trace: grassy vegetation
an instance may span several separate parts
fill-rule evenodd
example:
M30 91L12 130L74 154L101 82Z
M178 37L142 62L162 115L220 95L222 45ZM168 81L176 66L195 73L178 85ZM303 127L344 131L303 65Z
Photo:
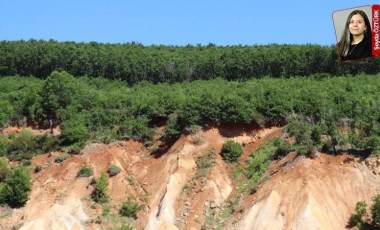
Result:
M245 165L243 161L234 162L232 167L230 167L230 173L237 190L234 196L230 197L228 201L223 204L220 210L208 208L207 211L206 220L203 229L223 229L227 221L234 213L239 212L238 208L242 197L255 192L258 185L264 178L263 177L268 167L272 161L287 154L291 149L291 147L285 139L276 137L261 144L259 148L256 151L252 152Z

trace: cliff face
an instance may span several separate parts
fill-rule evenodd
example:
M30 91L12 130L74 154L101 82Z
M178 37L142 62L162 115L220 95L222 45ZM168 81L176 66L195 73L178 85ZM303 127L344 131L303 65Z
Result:
M54 152L33 158L32 167L39 165L43 169L39 172L30 172L33 182L30 198L25 207L12 210L1 208L0 229L20 228L24 230L39 229L113 229L130 222L138 229L199 229L203 227L219 229L345 229L357 201L364 200L369 203L372 196L380 191L379 175L380 159L376 158L364 161L349 155L334 156L319 154L314 159L298 157L293 153L271 165L262 182L254 194L243 194L232 213L226 212L226 206L231 203L238 194L236 179L233 173L235 165L226 164L219 154L223 143L228 139L232 139L245 145L243 160L264 141L273 136L282 135L282 128L276 128L257 130L251 127L219 127L205 130L189 136L182 136L166 151L161 155L152 154L153 149L146 149L142 144L132 141L107 145L99 144L88 145L80 155L69 155L64 152ZM100 176L101 172L106 172L110 165L116 165L122 170L118 175L109 178L108 193L110 198L107 204L97 204L91 200L92 187L91 180ZM143 206L134 220L117 217L118 210L129 195ZM94 170L94 176L86 178L80 178L76 175L83 165L91 166ZM62 163L55 163L56 156L67 157Z
M348 225L348 220L354 209L357 201L365 200L369 205L372 196L379 192L379 177L373 174L371 170L363 163L359 163L356 159L346 155L334 156L320 154L315 159L303 158L298 158L293 162L280 168L276 174L272 176L270 180L265 181L254 196L251 206L247 203L245 215L240 222L236 225L236 229L321 229L325 230L332 229L345 229Z

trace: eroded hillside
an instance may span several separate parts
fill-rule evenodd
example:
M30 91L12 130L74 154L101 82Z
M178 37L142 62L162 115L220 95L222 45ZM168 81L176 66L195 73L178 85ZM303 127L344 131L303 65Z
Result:
M132 223L138 229L246 229L345 229L357 201L364 200L370 203L370 198L380 191L379 180L380 158L375 158L364 161L356 157L344 154L337 156L319 154L314 158L297 157L294 152L271 165L255 193L243 195L237 204L231 210L231 203L238 196L239 186L233 173L237 166L225 163L219 154L225 140L232 139L244 145L244 159L264 141L274 136L282 136L282 129L277 127L259 130L253 128L225 126L206 129L192 135L183 135L163 153L155 154L157 145L148 149L136 141L128 141L109 144L91 144L86 146L79 155L70 155L64 151L45 154L33 159L31 168L38 166L42 169L36 173L31 169L32 185L32 191L25 207L11 210L2 207L0 223L1 229L20 228L24 230L37 229L116 229L124 223ZM111 165L117 165L122 171L115 176L109 177L108 192L110 198L107 204L96 203L90 198L93 190L92 178L98 178L102 172L106 172ZM129 195L144 207L138 212L135 220L119 217L118 210ZM92 177L77 177L78 171L85 165L95 169ZM57 157L65 159L61 162L56 162Z

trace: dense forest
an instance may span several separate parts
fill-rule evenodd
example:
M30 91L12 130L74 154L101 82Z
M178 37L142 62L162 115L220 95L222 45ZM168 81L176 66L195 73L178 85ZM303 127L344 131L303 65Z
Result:
M168 46L158 45L144 46L138 43L114 44L64 42L36 40L27 41L0 41L0 76L33 76L44 79L54 71L65 71L74 76L103 77L107 79L115 79L124 81L131 85L143 81L147 81L155 83L166 82L170 83L221 78L229 80L244 80L261 78L265 76L276 77L308 76L322 73L334 76L350 74L354 75L359 73L374 74L380 72L380 59L374 59L342 65L337 58L335 45L328 46L312 45L282 45L274 44L270 45L232 46L217 46L213 44L206 45Z
M148 144L152 141L156 124L166 124L164 140L176 139L183 131L188 131L211 124L232 123L255 124L262 127L266 125L288 125L290 134L296 136L298 141L311 147L320 144L321 134L334 137L332 147L350 144L357 149L366 149L377 150L380 145L380 109L380 75L363 75L325 78L318 75L311 77L294 77L286 79L266 78L241 82L224 80L220 78L211 80L198 80L190 82L170 84L166 83L155 84L147 82L142 82L130 87L126 82L101 78L75 77L66 72L54 72L44 80L31 77L0 77L0 126L33 124L47 127L59 124L62 132L61 141L66 145L84 142L88 140L104 142L129 138L143 141ZM312 140L313 135L319 140ZM341 132L344 127L345 133Z

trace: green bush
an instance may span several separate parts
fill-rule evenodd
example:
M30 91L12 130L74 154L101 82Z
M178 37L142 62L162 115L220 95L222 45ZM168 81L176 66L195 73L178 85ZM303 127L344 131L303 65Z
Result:
M360 229L380 229L380 194L378 194L371 198L373 202L370 208L371 214L371 218L372 222L370 223L364 219L367 213L367 205L364 201L360 201L356 203L355 211L350 217L349 222L351 226L356 226Z
M38 153L46 153L55 150L59 144L59 142L58 137L50 136L46 134L42 135L35 136L36 148L38 148Z
M80 153L83 148L83 146L82 146L78 143L75 144L70 146L68 150L68 153L71 154L77 155L80 154Z
M380 226L380 193L372 198L373 202L373 203L371 207L372 222L373 226L377 227L378 229Z
M10 123L12 116L13 111L13 107L12 104L7 101L4 101L0 100L0 128L1 128L5 126Z
M6 156L8 152L8 141L6 137L1 134L0 135L0 156Z
M228 162L233 162L237 161L243 152L243 147L238 143L232 140L228 140L223 144L221 154L224 160Z
M35 140L33 134L29 131L24 131L26 130L22 131L17 135L13 136L12 135L8 148L8 158L11 160L15 160L20 161L24 159L31 159L36 152L36 145Z
M267 170L268 166L270 165L271 161L277 157L278 152L283 153L285 151L289 151L288 147L283 147L287 145L286 140L275 138L265 142L260 145L260 147L256 151L251 154L248 160L248 165L245 171L247 176L250 180L248 184L247 190L250 190L251 193L255 192L256 187L260 180L262 176Z
M122 226L116 229L117 230L134 230L135 228L130 224L123 224Z
M108 172L111 177L117 175L121 170L118 166L114 165L113 165L108 168Z
M24 205L27 201L29 197L29 194L31 187L30 177L24 168L19 167L12 170L6 178L0 190L0 201L7 204L12 207L19 207Z
M164 135L166 140L173 140L179 137L180 133L180 129L178 115L177 113L173 113L168 116L167 124L165 128L165 132Z
M142 117L133 118L129 118L122 122L121 126L120 127L117 132L118 135L120 139L127 138L135 140L142 140L149 143L153 140L154 133L154 129L150 128L149 129L149 125L150 119L145 116L140 116Z
M80 143L85 142L89 136L87 126L86 128L85 122L84 115L79 114L61 123L61 136L65 144L69 144Z
M56 163L61 163L68 157L62 156L57 156L54 161Z
M360 201L356 203L355 212L355 213L350 216L350 224L354 226L358 226L360 229L364 222L363 218L366 211L367 204L363 201Z
M93 175L93 169L89 166L86 165L86 166L81 167L81 168L78 173L77 176L80 177L89 177Z
M248 164L247 173L248 178L253 178L257 181L264 172L265 172L271 161L277 149L274 145L272 141L268 141L268 142L263 143L255 152L251 154L248 160Z
M0 137L0 154L4 156L4 154L11 160L21 161L26 160L31 160L32 157L36 155L52 151L52 150L56 149L59 144L58 137L51 137L47 135L34 135L30 131L24 130L19 133L20 134L15 135L11 135L9 141L5 140L6 139ZM6 153L4 153L6 149L7 147Z
M3 205L1 204L6 204L7 202L7 195L5 189L6 186L8 186L4 183L0 183L0 204Z
M197 125L191 125L188 127L186 127L186 131L191 134L195 134L201 130L202 128L201 126Z
M291 150L291 146L288 141L287 141L283 138L279 138L277 137L273 139L273 144L276 148L275 155L274 153L274 158L278 159L276 158L282 157L289 153Z
M139 210L141 210L142 206L137 203L132 197L128 196L127 200L124 202L119 210L119 214L123 216L131 217L135 218L137 217L136 215Z
M108 178L106 174L102 172L100 178L96 180L94 185L94 189L92 193L92 198L95 202L99 202L104 203L108 201L107 189L108 185Z
M8 175L10 171L10 166L9 168L8 162L3 159L0 158L0 183L5 180L5 179Z

